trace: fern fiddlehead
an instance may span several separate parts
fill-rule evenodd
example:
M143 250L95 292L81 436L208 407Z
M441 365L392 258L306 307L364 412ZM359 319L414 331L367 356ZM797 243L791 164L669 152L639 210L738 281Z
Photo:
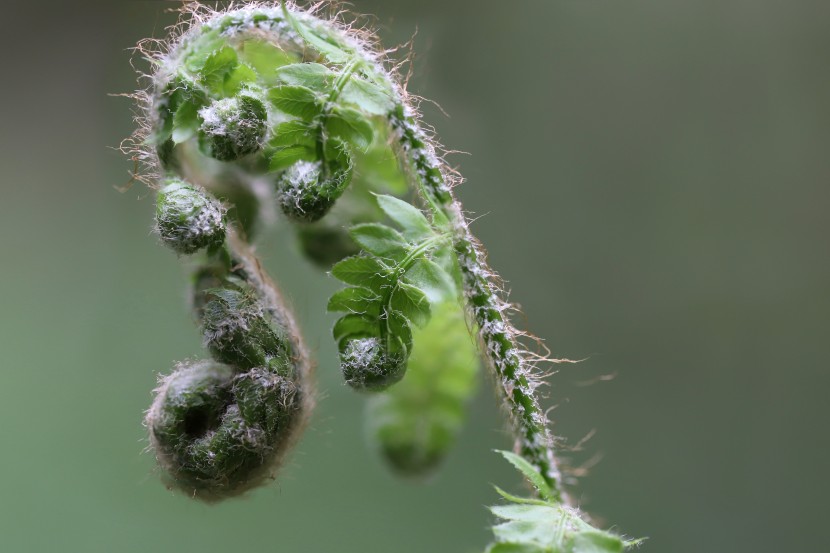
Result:
M212 360L180 362L172 373L163 379L146 418L151 443L171 485L208 502L243 493L268 478L305 419L312 397L308 380L309 362L294 322L275 289L235 230L227 228L223 206L206 191L173 177L157 194L157 229L163 243L179 254L192 254L206 248L205 259L194 275L193 306Z
M286 446L309 406L308 364L296 326L240 237L253 235L260 211L273 200L295 227L302 252L348 286L330 298L328 309L342 314L332 329L340 351L340 369L351 388L374 394L368 409L373 432L390 464L407 473L420 473L441 461L463 418L463 408L474 387L475 348L467 336L470 328L477 334L484 359L496 377L515 430L518 466L536 487L540 501L570 510L546 417L536 397L538 355L530 353L506 314L510 309L452 190L458 179L446 166L420 123L417 110L369 35L284 2L278 4L256 3L222 12L196 7L163 48L147 52L154 70L149 91L139 94L144 113L135 141L148 166L180 178L159 191L158 227L163 241L184 255L206 247L207 256L195 279L193 303L214 361L181 365L162 385L147 418L159 461L179 486L208 499L234 495L257 484ZM557 544L537 544L498 534L495 550L546 551ZM570 536L562 551L581 551ZM406 200L416 194L424 211ZM616 544L624 542L609 534L600 533ZM264 436L262 449L250 446Z

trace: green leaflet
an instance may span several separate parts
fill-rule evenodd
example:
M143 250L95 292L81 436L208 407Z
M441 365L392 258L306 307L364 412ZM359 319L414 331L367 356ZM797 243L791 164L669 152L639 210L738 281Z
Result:
M224 85L226 77L235 69L239 62L235 49L229 46L224 46L209 55L204 65L199 72L199 82L209 91L214 94L220 94L224 92Z
M348 287L340 290L331 296L328 303L327 310L333 312L350 312L358 314L368 313L376 315L377 301L380 297L377 293L362 287Z
M241 62L236 49L226 43L206 56L197 56L188 65L191 73L196 76L197 83L203 92L216 98L229 97L238 93L244 85L257 82L259 76L255 68L247 63Z
M373 141L375 132L372 122L367 119L364 114L357 110L346 107L335 107L329 115L326 121L326 129L327 133L333 136L338 137L354 145L364 152L371 146Z
M152 143L159 146L172 137L173 141L177 144L185 141L195 135L199 127L198 110L210 100L194 81L182 75L178 75L166 86L164 101L159 104L159 126L151 139Z
M317 63L296 63L280 67L275 70L275 77L278 81L287 85L306 87L315 91L323 94L327 93L336 78L337 74L324 65Z
M537 470L525 459L511 452L505 451L499 451L502 456L524 475L527 480L533 485L540 497L544 500L548 500L552 499L551 489L545 480Z
M353 226L350 230L350 234L353 240L366 251L382 259L387 258L400 261L405 257L409 244L401 233L385 225L377 223L365 223Z
M393 109L395 105L390 92L379 85L360 78L352 77L344 87L341 96L344 102L352 104L358 107L364 111L376 115L386 115Z
M196 73L202 70L208 58L217 50L228 43L218 30L213 29L205 32L193 40L186 49L186 55L183 60L184 69L192 73Z
M239 64L230 72L226 76L223 85L223 91L226 96L232 96L238 94L246 84L255 83L258 77L256 71L250 66L243 64Z
M431 253L442 241L443 237L431 230L427 231L422 227L429 224L425 217L412 206L407 218L401 216L403 201L386 196L378 196L379 205L390 218L403 225L401 232L380 223L357 224L350 229L351 238L364 250L361 254L347 258L334 265L331 271L332 276L363 291L362 295L351 291L350 302L346 305L335 295L329 305L329 310L363 313L376 318L377 332L373 335L384 339L391 335L399 337L404 345L411 342L409 325L424 326L430 319L430 298L435 288L444 287L449 280L443 271L415 273L418 278L412 278L410 271L425 264L436 267L430 260ZM421 240L408 240L405 236L419 236Z
M239 56L241 61L251 66L262 80L268 85L274 84L280 67L296 62L296 56L285 51L270 43L260 40L251 39L243 42Z
M597 529L583 519L579 510L550 500L551 492L542 475L524 459L510 452L499 451L508 461L516 467L537 490L542 499L521 498L509 494L496 487L496 491L509 503L490 507L490 511L501 521L492 528L496 542L487 547L487 553L620 553L639 544L644 540L626 540L612 533Z
M343 63L349 60L353 54L344 50L334 37L327 36L327 30L322 26L311 26L300 20L291 13L283 2L282 7L283 15L297 33L310 45L316 49L331 63Z
M461 307L453 298L433 307L433 318L425 328L415 330L413 338L417 345L409 360L406 378L389 390L371 398L367 406L366 419L371 439L392 468L405 475L416 476L428 473L442 461L453 444L466 416L466 405L476 389L476 375L480 365L476 346L471 336Z
M367 289L377 293L377 298L381 298L381 293L385 287L392 285L393 277L390 273L393 269L374 257L360 255L348 258L336 264L332 269L331 275L343 282Z
M418 287L403 280L396 285L391 295L389 304L392 311L401 314L418 327L423 327L429 322L431 315L431 309L429 301L425 293L421 291Z
M379 205L389 218L401 227L403 235L408 239L415 241L424 239L428 237L432 234L432 229L430 223L421 211L410 204L398 198L387 195L377 195L377 201Z
M406 272L407 279L419 288L433 302L440 301L440 299L446 297L447 291L456 289L456 285L449 273L444 268L434 261L430 259L423 258L415 261L410 269Z
M321 97L311 89L303 86L293 85L286 85L272 89L267 95L275 107L287 114L295 116L305 121L309 121L321 113L323 108Z
M488 549L488 553L508 551L537 551L541 553L622 553L628 545L618 536L595 529L581 519L579 511L563 505L551 503L547 505L520 504L491 507L493 514L505 521L493 527L493 532L498 543Z
M282 128L287 122L277 127L274 139L274 145L290 145L322 142L331 137L340 138L361 151L367 151L374 141L376 123L365 113L341 103L345 99L343 94L330 95L329 92L338 74L322 65L314 63L298 63L280 67L276 72L276 79L283 84L270 90L268 95L273 105L285 114L296 117L306 126L306 133L298 134L299 126ZM285 130L292 132L291 138L282 136ZM355 77L348 77L346 87L348 89L348 82Z
M276 147L305 146L313 149L316 145L313 126L309 123L301 120L292 120L283 123L277 126L273 138L269 141L269 146Z

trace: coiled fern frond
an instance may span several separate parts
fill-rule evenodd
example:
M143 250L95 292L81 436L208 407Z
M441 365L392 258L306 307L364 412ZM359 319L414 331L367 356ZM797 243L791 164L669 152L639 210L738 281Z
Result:
M148 89L139 92L139 129L126 149L146 163L145 179L158 189L158 228L162 241L184 256L204 251L194 279L194 307L213 361L181 364L164 382L146 419L157 456L171 483L205 500L239 494L260 483L293 440L312 403L308 361L296 324L247 247L273 204L292 222L305 257L347 285L329 299L328 310L342 314L333 329L345 382L358 391L370 393L369 423L385 457L400 471L419 475L440 463L460 427L478 363L470 331L477 337L481 357L494 376L511 419L522 470L533 477L540 500L570 510L547 419L534 391L540 382L538 364L551 359L539 355L507 318L511 308L452 190L461 178L445 164L433 139L424 131L416 106L374 36L341 21L286 3L246 3L221 12L191 4L167 41L140 45L153 68ZM616 551L612 547L590 549L569 537L539 544L500 539L493 551Z

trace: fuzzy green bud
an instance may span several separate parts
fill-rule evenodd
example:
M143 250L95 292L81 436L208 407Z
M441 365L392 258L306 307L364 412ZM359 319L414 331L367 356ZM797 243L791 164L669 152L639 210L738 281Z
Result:
M386 351L378 337L349 340L340 356L341 369L346 383L355 390L362 391L380 391L401 380L406 372L406 358L402 352L391 353Z
M296 221L303 222L311 222L318 221L327 214L348 185L352 175L352 168L350 164L346 165L332 163L327 177L323 163L319 161L299 161L283 172L279 178L277 184L279 203L285 215Z
M202 248L221 245L225 238L225 220L224 209L220 203L203 190L178 179L171 179L166 186L159 191L157 196L156 217L157 229L163 242L177 253L184 254L191 254Z
M200 110L199 115L202 120L201 131L208 154L220 161L234 161L247 155L255 153L261 149L267 132L267 111L263 102L254 96L243 94L238 96L213 101L210 105Z
M205 343L212 354L217 360L245 368L264 365L277 367L281 372L290 371L290 349L286 329L276 323L270 313L255 299L250 291L228 289L212 290L209 294L210 299L202 308L202 326Z

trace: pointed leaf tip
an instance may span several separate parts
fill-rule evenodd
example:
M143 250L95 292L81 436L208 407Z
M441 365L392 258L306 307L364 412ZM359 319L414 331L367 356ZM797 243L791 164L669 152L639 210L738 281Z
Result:
M543 499L548 500L553 498L552 492L548 484L538 470L525 459L511 452L502 450L495 450L500 454L518 470L523 474L526 478L537 490Z

